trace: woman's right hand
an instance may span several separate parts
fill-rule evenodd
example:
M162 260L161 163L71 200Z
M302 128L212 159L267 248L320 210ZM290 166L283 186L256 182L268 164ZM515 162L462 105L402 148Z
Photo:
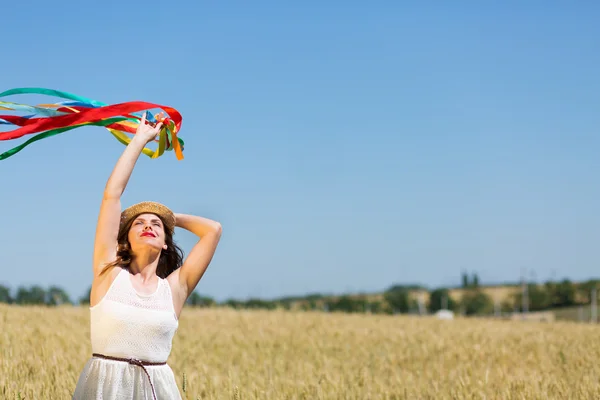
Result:
M146 119L146 113L144 112L141 120L135 134L135 137L138 137L146 143L147 143L155 139L160 132L163 124L162 122L159 122L154 126L147 124Z

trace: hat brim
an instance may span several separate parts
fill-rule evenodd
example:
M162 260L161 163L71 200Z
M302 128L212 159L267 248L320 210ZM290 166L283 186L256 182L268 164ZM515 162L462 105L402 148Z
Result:
M161 218L166 228L171 235L174 233L175 223L175 217L172 211L164 205L156 202L149 201L145 201L133 205L125 209L121 214L121 220L120 224L122 228L128 224L131 220L140 215L146 213L155 214Z

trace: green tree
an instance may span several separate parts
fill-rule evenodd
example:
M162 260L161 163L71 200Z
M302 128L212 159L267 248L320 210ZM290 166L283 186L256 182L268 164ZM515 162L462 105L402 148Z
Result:
M326 296L323 294L318 293L314 293L305 296L300 299L302 299L315 301L324 299Z
M388 304L392 312L397 313L405 313L409 312L410 308L410 298L409 291L405 289L398 290L388 291L384 293L384 299Z
M29 291L26 287L22 286L21 286L17 288L15 299L16 303L21 305L24 304L30 304L30 295Z
M469 280L468 276L466 272L463 272L462 275L462 287L464 288L468 288L470 286L469 281Z
M471 290L464 294L461 300L461 305L464 310L466 315L481 315L488 314L492 313L494 309L494 305L492 300L490 296L480 290L476 289L477 290Z
M576 304L576 289L572 282L568 279L564 279L563 281L557 283L549 281L545 283L545 288L549 295L551 299L551 307L562 307L571 306Z
M473 273L473 275L471 287L475 288L479 287L479 278L477 273Z
M186 301L186 304L191 306L206 307L210 307L214 305L215 305L215 301L210 297L206 296L201 296L198 292L194 291L188 298Z
M422 285L416 284L407 284L403 285L397 284L390 287L386 290L387 292L401 290L415 291L418 290L427 290L427 288Z
M46 304L46 292L41 286L35 285L28 289L22 286L18 288L16 296L16 303L24 305L37 305Z
M317 299L310 298L300 303L300 309L304 311L318 310L316 309L319 308L318 304Z
M244 307L246 308L253 309L272 309L276 308L276 303L271 301L268 301L256 298L251 298L244 303Z
M376 314L382 313L384 309L382 301L374 300L369 302L368 303L368 309L371 313Z
M581 300L582 302L587 304L591 302L591 292L595 287L597 291L597 301L600 300L600 280L593 279L585 282L580 283L577 288L577 295Z
M85 293L79 299L79 304L82 305L88 305L90 304L91 290L91 285L90 285Z
M546 287L541 287L538 285L533 283L527 284L528 306L529 311L538 311L547 309L552 306L552 298L551 294ZM514 299L515 303L517 306L518 310L523 311L522 307L523 301L523 296L522 292L520 292L515 294Z
M515 304L514 300L512 303L509 299L504 299L500 304L500 311L504 313L511 313L515 311Z
M10 293L10 289L6 286L0 285L0 303L7 303L9 304L13 302L13 300Z
M429 308L431 312L435 312L444 308L444 304L449 310L456 310L457 306L456 301L451 298L448 289L444 288L440 288L433 290L430 294Z
M45 289L38 285L33 285L35 286L32 286L29 293L30 293L30 298L32 302L32 304L46 304L47 295L47 291Z
M292 306L292 301L286 300L280 300L278 301L277 302L278 306L284 309L285 310L291 310Z
M571 306L576 304L576 288L570 280L566 279L556 285L554 295L554 304L558 307L562 307Z
M243 307L243 302L240 301L235 299L229 299L224 302L224 304L227 306L236 309L242 309Z
M69 296L62 288L55 286L51 286L47 292L46 300L46 304L56 306L54 305L68 304L72 304Z
M337 311L350 313L354 313L365 312L367 303L366 299L363 297L355 297L347 295L344 295L339 297L330 299L326 302L328 310L331 312Z
M304 305L303 309L306 310L313 310L322 309L322 304L323 300L319 300L314 298L310 298L307 300L308 301L303 303Z

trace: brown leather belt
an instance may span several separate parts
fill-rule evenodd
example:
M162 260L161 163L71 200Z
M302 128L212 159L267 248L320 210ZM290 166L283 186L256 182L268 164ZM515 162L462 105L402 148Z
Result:
M93 353L92 356L104 359L118 361L126 362L132 365L135 365L141 367L147 376L152 390L153 398L157 400L157 399L154 387L149 374L145 367L146 366L151 366L166 365L166 362L152 362L144 361L133 358L121 358L109 356L101 355L103 354Z

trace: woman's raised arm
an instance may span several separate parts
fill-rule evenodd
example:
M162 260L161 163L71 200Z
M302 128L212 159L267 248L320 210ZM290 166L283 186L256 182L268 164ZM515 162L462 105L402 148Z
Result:
M138 158L147 143L154 139L160 131L163 123L159 123L155 126L147 125L144 113L135 135L118 160L105 186L96 228L93 258L93 266L94 278L100 274L105 264L113 260L116 256L116 247L120 221L121 207L121 197L125 189Z

